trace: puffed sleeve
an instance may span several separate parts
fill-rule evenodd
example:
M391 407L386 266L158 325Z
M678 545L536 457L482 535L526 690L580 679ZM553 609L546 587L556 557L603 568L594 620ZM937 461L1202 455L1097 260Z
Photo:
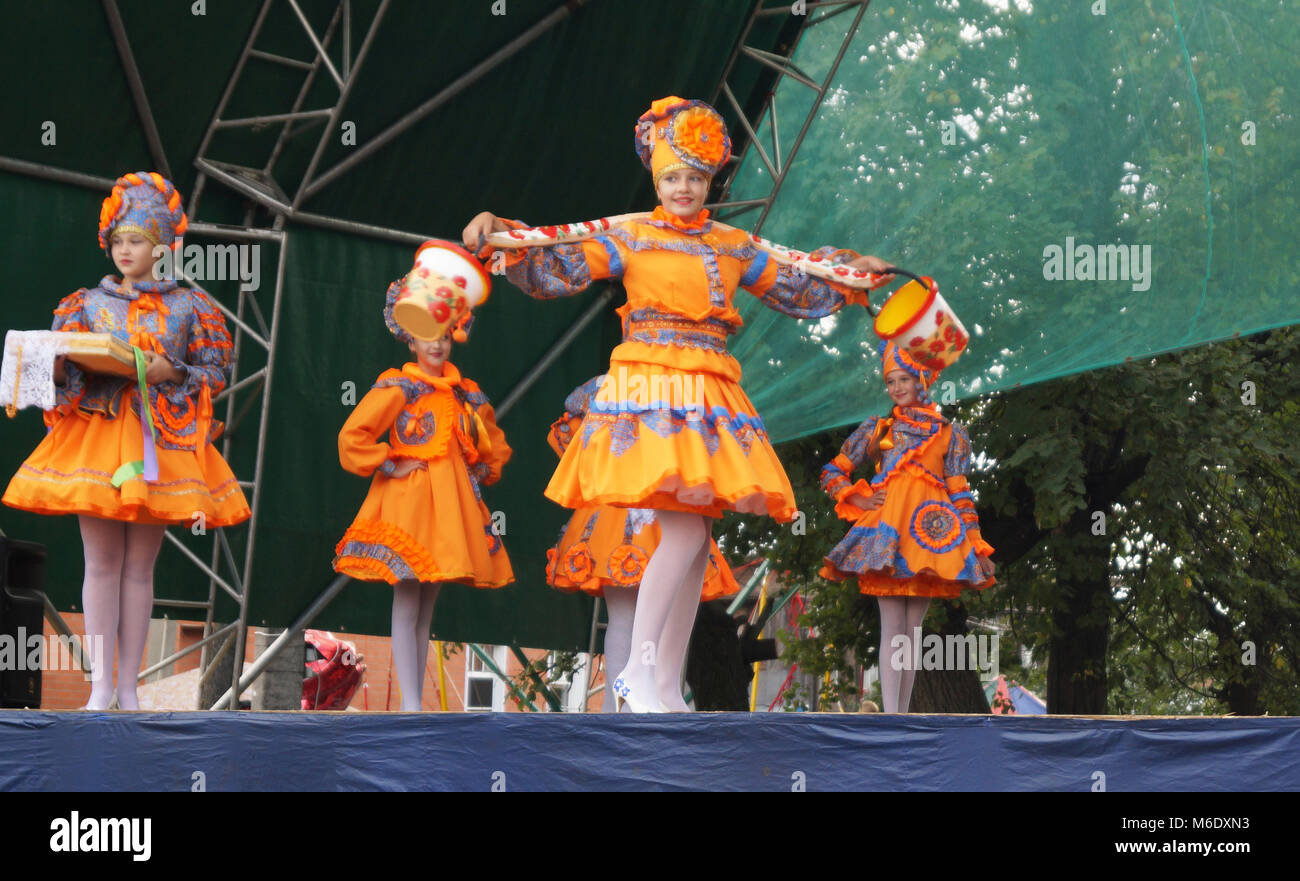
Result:
M375 385L356 405L339 433L338 442L340 462L345 470L361 476L370 476L377 470L388 472L393 469L388 463L391 445L378 439L391 428L405 404L405 395L400 387L393 385Z
M548 444L558 456L562 457L581 425L583 420L581 416L576 416L566 412L552 424L548 430L547 439Z
M944 475L949 498L960 514L967 534L975 548L977 555L989 556L995 551L982 537L977 514L967 478L970 470L971 446L968 434L964 428L952 423L950 444L944 458Z
M476 405L476 413L480 422L487 432L480 432L478 443L479 461L470 468L476 480L483 485L491 485L500 479L504 467L511 457L512 451L506 440L504 433L496 423L494 409L480 390L470 398L472 402L476 396L482 401Z
M230 374L233 346L223 315L217 306L202 292L191 291L194 309L183 361L173 359L173 364L185 373L183 382L160 384L159 389L173 406L182 407L188 399L195 398L206 383L210 395L214 397L227 386Z
M56 388L56 408L45 413L45 424L50 425L63 415L70 413L79 403L85 391L86 373L70 361L64 360L65 382ZM55 309L51 330L64 332L90 332L94 327L84 314L86 288L82 288L63 298Z
M489 485L499 480L504 467L513 453L506 440L504 433L496 423L494 409L489 400L476 383L468 379L463 379L456 393L466 409L467 415L471 415L475 423L476 441L475 449L467 457L470 475L479 485ZM469 441L462 433L462 443Z
M819 278L771 259L765 252L756 249L755 255L747 264L739 283L741 287L753 294L765 305L774 310L796 318L819 318L833 313L847 305L867 305L867 290L849 287ZM823 247L809 255L815 259L831 262L832 257L857 258L856 252ZM871 274L872 290L886 283L885 276Z
M844 442L838 455L821 470L820 483L822 489L836 501L836 514L844 519L855 520L866 512L848 501L848 497L857 492L869 497L876 491L864 478L853 483L850 475L868 459L872 444L877 438L877 433L888 428L888 422L874 416L864 421Z
M612 237L603 235L575 243L502 250L506 278L530 297L548 299L574 295L586 289L594 281L622 276L626 261L623 246ZM511 228L525 227L522 222L502 219Z

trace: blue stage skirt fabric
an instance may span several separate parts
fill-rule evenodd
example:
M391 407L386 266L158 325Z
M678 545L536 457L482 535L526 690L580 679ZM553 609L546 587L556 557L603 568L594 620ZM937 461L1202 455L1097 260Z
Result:
M190 712L186 713L112 713L0 710L0 789L31 791L189 791L199 784L208 791L537 790L920 791L1225 791L1300 790L1300 717L1119 718L772 713L708 713L652 716L520 713L468 714Z

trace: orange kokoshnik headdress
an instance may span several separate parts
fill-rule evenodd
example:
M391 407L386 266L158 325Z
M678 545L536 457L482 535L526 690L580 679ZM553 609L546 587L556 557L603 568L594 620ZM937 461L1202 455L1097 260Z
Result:
M916 360L908 351L893 340L882 340L878 346L882 359L882 375L887 375L892 371L901 369L916 378L921 386L922 392L920 396L923 401L927 400L926 392L936 379L940 371L933 368L927 368Z
M720 171L731 155L731 143L725 123L716 110L704 102L669 96L653 102L649 110L640 117L636 125L636 149L644 166L651 171L656 186L663 175L671 171L694 168L712 177Z
M156 245L164 245L174 249L188 227L188 220L181 206L181 196L172 183L155 172L128 173L117 179L109 195L102 203L98 231L100 247L107 252L113 235L117 233L137 232Z
M454 342L465 343L473 318L471 310L487 300L491 287L491 278L481 263L460 245L442 240L431 240L422 244L416 253L415 265L404 278L390 285L385 308L385 321L392 333L402 342L441 339L450 329Z

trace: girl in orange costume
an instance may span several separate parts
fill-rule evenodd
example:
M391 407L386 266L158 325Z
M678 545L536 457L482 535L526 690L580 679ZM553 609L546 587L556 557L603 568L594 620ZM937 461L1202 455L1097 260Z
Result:
M844 443L838 456L821 471L821 486L836 502L836 514L854 524L844 539L828 554L820 574L831 580L857 579L861 593L878 596L882 632L878 661L885 713L907 712L915 674L909 650L902 665L894 663L901 646L910 646L923 621L931 598L956 598L966 588L985 589L993 585L992 548L982 539L967 477L972 449L966 429L945 419L927 394L939 371L924 366L893 341L881 343L885 387L895 404L890 418L871 417L862 423ZM869 458L877 464L874 479L851 482L849 475Z
M580 591L604 598L608 614L604 642L607 675L622 669L627 663L638 590L646 565L660 542L660 531L653 509L591 505L577 509L566 525L556 546L548 551L547 582L564 591ZM683 609L674 611L691 619L671 632L687 637L678 644L663 645L655 672L659 700L668 711L685 712L689 710L681 691L681 677L696 609L683 603ZM592 399L605 378L601 375L576 388L565 401L565 414L551 426L547 441L561 457L580 426ZM710 539L709 559L700 603L735 594L740 589L717 544ZM607 682L601 712L614 712L615 704L612 682Z
M234 525L251 514L235 477L213 445L223 426L212 418L212 399L228 382L232 344L222 314L207 295L155 277L155 247L176 247L187 226L179 192L159 174L139 172L119 177L101 209L99 241L123 275L105 277L95 288L78 290L59 302L52 327L54 331L109 333L143 350L147 363L148 410L143 414L136 380L87 372L73 364L56 360L57 406L45 414L48 435L15 474L2 499L6 505L44 514L78 513L85 554L83 602L87 635L103 649L92 652L92 687L87 709L107 710L115 693L120 709L139 709L136 688L153 602L153 569L167 523L191 525L201 515L207 527ZM120 659L116 687L110 674L116 649ZM150 422L155 433L146 448L144 436Z
M398 340L406 343L418 361L385 371L351 413L339 435L340 462L345 470L374 479L356 518L336 547L334 570L360 580L388 582L394 589L391 644L403 711L420 711L431 623L439 589L444 582L460 582L483 588L497 588L514 581L511 565L481 495L480 485L497 482L511 453L486 396L448 360L452 340L466 342L471 314L451 315L436 339L417 340L395 323L391 314L401 286L400 279L389 287L384 320ZM387 432L388 443L378 440Z
M673 97L657 100L637 123L635 148L653 177L660 204L648 220L624 223L581 243L515 249L504 257L506 276L531 297L549 298L576 294L598 279L622 277L629 301L618 310L624 321L624 342L612 352L610 370L583 423L578 441L568 447L548 487L546 496L569 508L598 504L654 508L663 535L640 584L629 662L615 682L616 696L636 711L661 712L655 682L656 657L664 645L677 643L685 616L673 615L675 609L695 609L701 592L708 556L711 519L730 509L792 521L796 510L793 491L756 412L739 384L741 369L726 347L727 336L737 331L742 321L732 302L737 287L745 288L769 307L797 318L821 317L865 300L865 292L796 272L767 258L742 231L714 229L704 203L711 180L730 157L730 141L721 117L708 104ZM478 247L487 234L523 226L483 211L462 233L467 247ZM882 274L887 265L875 257L855 257L849 266ZM822 249L817 259L830 259L833 249Z

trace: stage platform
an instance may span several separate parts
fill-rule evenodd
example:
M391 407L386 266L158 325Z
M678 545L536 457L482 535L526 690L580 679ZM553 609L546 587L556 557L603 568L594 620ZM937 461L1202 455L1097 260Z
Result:
M1100 717L702 713L674 715L308 713L292 712L95 713L0 710L0 789L26 791L188 791L200 784L208 791L496 790L967 791L1005 790L1224 791L1300 790L1300 717Z

